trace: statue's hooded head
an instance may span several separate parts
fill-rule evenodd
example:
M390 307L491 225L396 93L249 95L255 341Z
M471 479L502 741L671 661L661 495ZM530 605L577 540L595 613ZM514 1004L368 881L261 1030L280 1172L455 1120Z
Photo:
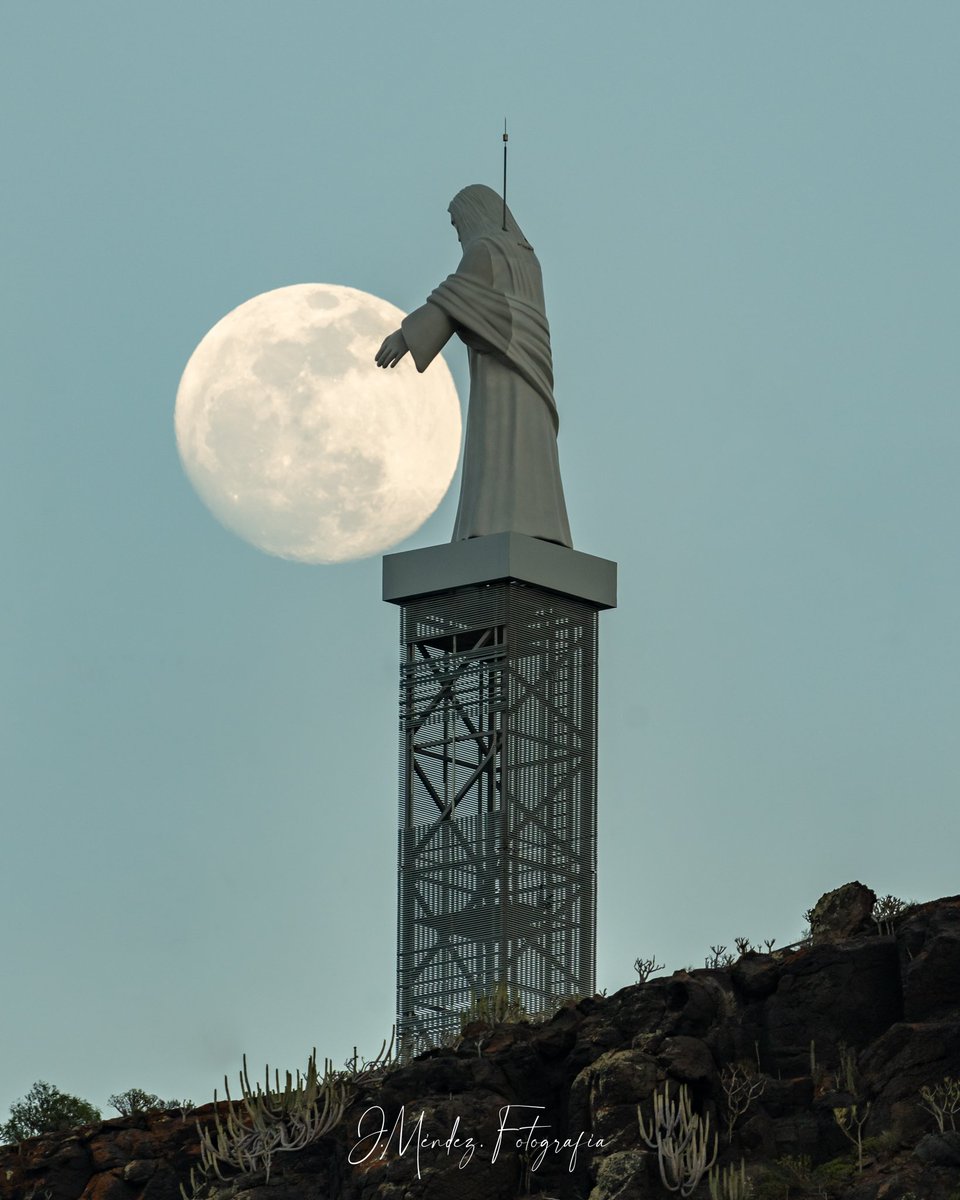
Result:
M504 203L500 195L490 187L479 183L462 189L451 202L448 209L462 245L466 247L468 243L478 237L495 235L508 236L527 249L532 249L507 206L506 211L506 231L504 231Z

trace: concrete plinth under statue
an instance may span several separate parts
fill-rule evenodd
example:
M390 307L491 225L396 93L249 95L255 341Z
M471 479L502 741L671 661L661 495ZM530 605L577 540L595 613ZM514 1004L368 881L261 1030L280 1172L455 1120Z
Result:
M617 563L532 537L510 531L385 556L383 560L383 600L399 604L415 596L448 591L464 586L511 580L581 599L601 609L616 607Z
M386 556L383 574L384 599L401 607L398 1031L404 1054L413 1053L454 1028L472 1004L503 989L529 1013L544 1012L570 994L592 994L595 987L597 614L616 604L616 563L511 532Z

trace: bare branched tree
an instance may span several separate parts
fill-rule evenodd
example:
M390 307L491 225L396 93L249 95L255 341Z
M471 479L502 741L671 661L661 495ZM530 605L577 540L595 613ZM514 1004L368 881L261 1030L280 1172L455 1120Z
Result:
M664 964L657 963L655 957L644 959L638 957L635 961L634 965L638 975L640 983L645 983L651 976L655 972L664 969Z
M749 1107L764 1091L767 1080L757 1075L749 1068L738 1065L728 1065L721 1072L721 1082L724 1092L726 1104L726 1131L728 1144L732 1142L733 1129L738 1119L747 1111Z
M956 1130L956 1115L960 1110L960 1080L946 1077L939 1083L932 1086L925 1086L920 1088L921 1107L935 1117L940 1134L946 1132L948 1125L950 1130Z

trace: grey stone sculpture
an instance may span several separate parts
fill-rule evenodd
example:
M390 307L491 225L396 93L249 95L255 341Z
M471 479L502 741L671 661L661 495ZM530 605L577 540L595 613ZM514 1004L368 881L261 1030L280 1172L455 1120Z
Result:
M572 547L560 475L557 446L558 415L553 394L552 358L539 261L509 210L505 209L499 194L484 185L472 185L459 192L448 208L464 252L457 270L433 291L425 304L405 318L400 329L386 337L375 359L378 367L394 367L409 350L418 370L422 373L455 332L467 344L471 380L460 499L452 541L505 532L520 533Z

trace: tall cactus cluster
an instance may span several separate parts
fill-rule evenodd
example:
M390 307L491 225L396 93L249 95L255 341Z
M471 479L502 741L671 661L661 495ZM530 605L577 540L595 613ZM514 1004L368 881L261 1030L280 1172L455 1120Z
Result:
M251 1088L245 1054L240 1078L241 1096L239 1106L233 1106L228 1083L225 1078L226 1099L230 1105L224 1120L215 1112L213 1125L201 1130L201 1163L205 1174L224 1179L223 1166L234 1172L250 1173L264 1168L268 1176L274 1152L300 1150L337 1126L348 1102L348 1089L340 1073L333 1070L330 1060L325 1061L323 1074L318 1073L315 1048L308 1061L305 1078L297 1070L295 1078L287 1071L284 1088L280 1089L279 1072L275 1072L275 1085L271 1087L268 1067L264 1087Z
M197 1196L213 1175L223 1181L237 1174L247 1174L263 1170L268 1181L272 1160L275 1153L301 1150L335 1128L360 1088L387 1070L393 1063L394 1038L384 1043L374 1060L360 1060L355 1054L344 1070L335 1070L330 1060L325 1060L322 1074L318 1069L315 1047L303 1075L286 1072L282 1089L278 1070L271 1086L270 1069L266 1068L264 1085L251 1086L245 1054L239 1079L241 1094L236 1103L231 1096L228 1079L224 1079L228 1107L223 1117L215 1108L212 1124L197 1127L200 1137L200 1174L191 1171L192 1196ZM181 1188L185 1200L190 1200L187 1192Z
M715 1132L711 1138L709 1113L702 1118L693 1112L689 1091L685 1084L680 1086L676 1100L671 1098L666 1085L653 1093L654 1116L651 1125L647 1126L639 1105L637 1111L640 1134L648 1146L657 1150L658 1162L662 1183L668 1191L680 1193L681 1197L690 1197L704 1174L716 1160L718 1149L718 1139Z
M711 1200L746 1200L751 1194L751 1184L747 1179L743 1159L738 1169L732 1164L719 1170L712 1168L709 1173L708 1181Z

